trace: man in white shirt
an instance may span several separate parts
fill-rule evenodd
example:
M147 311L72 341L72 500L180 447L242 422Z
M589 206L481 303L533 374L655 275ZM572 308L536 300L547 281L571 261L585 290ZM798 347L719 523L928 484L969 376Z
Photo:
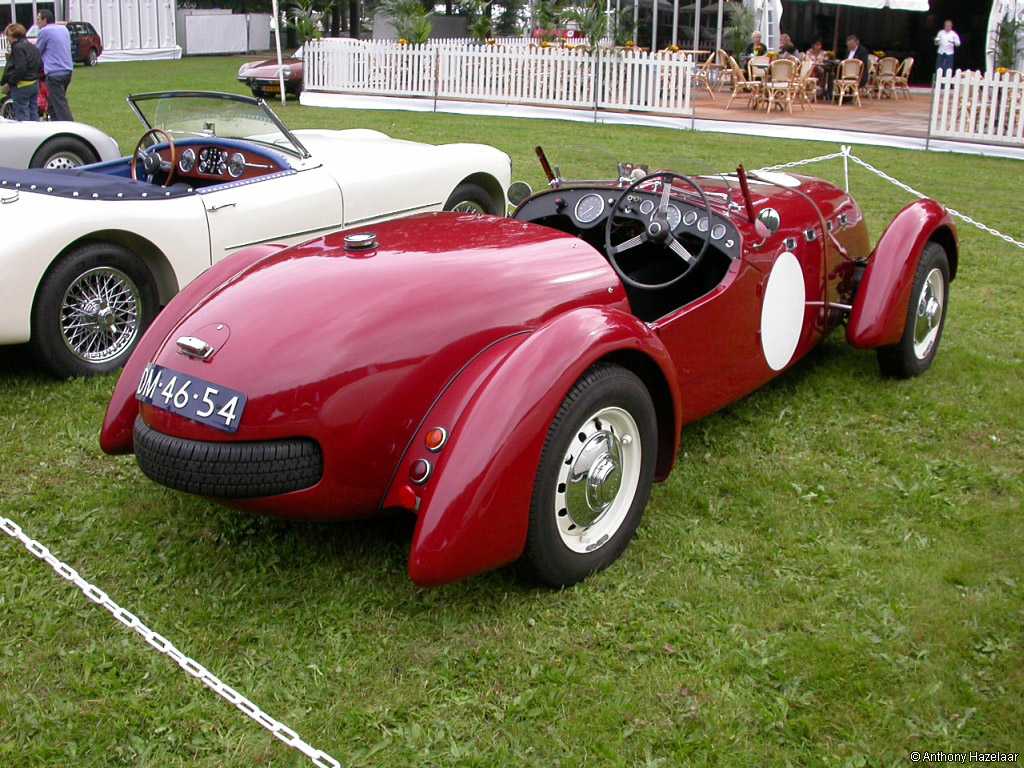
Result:
M944 29L939 31L935 39L938 53L937 62L937 69L941 72L954 69L954 61L955 49L961 45L961 41L959 35L953 30L953 22L950 20L945 20Z

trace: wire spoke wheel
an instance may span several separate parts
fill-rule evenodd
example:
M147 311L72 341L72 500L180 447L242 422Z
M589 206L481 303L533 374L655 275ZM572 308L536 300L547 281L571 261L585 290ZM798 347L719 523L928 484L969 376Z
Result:
M484 214L486 212L482 205L474 201L469 200L465 200L459 202L450 209L454 212L476 214Z
M140 320L142 301L139 289L128 275L114 267L102 266L87 270L72 281L65 292L61 303L59 320L61 335L68 350L81 361L92 364L102 364L116 358L135 343L140 331Z

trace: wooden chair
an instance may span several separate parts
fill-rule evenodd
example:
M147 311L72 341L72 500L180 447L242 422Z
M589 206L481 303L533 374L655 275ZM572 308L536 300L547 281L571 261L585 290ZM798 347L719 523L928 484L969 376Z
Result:
M767 102L766 112L770 112L777 106L793 114L792 106L797 87L795 82L797 69L797 63L790 59L777 59L771 63L768 76L764 79L762 100Z
M896 90L904 94L907 99L911 99L911 93L909 85L909 80L915 61L914 57L907 57L902 63L894 79L894 86Z
M813 104L817 102L818 80L814 75L815 67L815 61L809 57L805 57L800 64L797 76L797 96L802 104L806 104L813 109Z
M693 78L693 85L704 88L712 99L716 99L711 83L711 77L717 55L717 53L713 53L694 71Z
M772 60L766 55L761 56L752 56L748 62L748 73L747 75L750 80L755 80L759 81L764 79L768 72Z
M848 59L841 62L838 74L833 87L833 99L841 106L845 97L848 95L855 99L857 106L862 106L860 85L863 72L863 62L858 59Z
M884 98L887 92L894 100L896 96L896 80L898 72L900 68L900 63L895 57L885 57L878 62L877 69L875 73L875 90L879 99Z
M750 107L757 99L761 89L762 82L748 79L734 58L729 55L728 64L728 70L732 84L732 92L726 108L728 110L736 97L744 94L748 94L748 107Z

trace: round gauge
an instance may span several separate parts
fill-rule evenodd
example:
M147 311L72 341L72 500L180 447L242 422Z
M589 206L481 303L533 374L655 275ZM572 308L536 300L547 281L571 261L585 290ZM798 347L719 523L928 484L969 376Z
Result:
M208 147L201 150L198 157L198 170L204 174L213 174L215 171L217 150Z
M666 216L671 230L675 230L679 225L681 221L682 215L679 209L673 205L669 205L666 212Z
M648 215L654 211L655 205L653 201L649 200L644 200L640 205L639 209L642 214Z
M231 155L228 165L228 172L232 178L240 178L244 172L246 163L244 155L239 152L237 152Z
M717 240L722 239L725 235L727 230L724 225L719 223L714 226L711 231L711 235L712 239Z
M195 166L196 158L196 152L191 148L187 148L181 155L178 165L181 172L188 173L192 171Z
M708 231L709 227L709 220L707 216L702 216L698 222L697 227L698 231L703 233Z
M574 211L575 218L581 223L585 224L592 223L603 213L605 204L600 195L591 193L586 195L579 200L576 205Z
M684 215L682 221L687 226L692 226L696 223L698 216L696 212L692 210L688 210Z
M218 174L223 175L227 174L228 158L228 153L225 151L221 151L217 163L217 167L216 169Z

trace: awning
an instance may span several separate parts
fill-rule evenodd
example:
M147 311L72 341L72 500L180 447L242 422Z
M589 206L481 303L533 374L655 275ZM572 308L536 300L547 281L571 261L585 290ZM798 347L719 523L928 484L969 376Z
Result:
M930 10L929 5L929 0L819 0L825 4L839 5L857 7L879 9L889 8L895 10L918 11L926 12Z

